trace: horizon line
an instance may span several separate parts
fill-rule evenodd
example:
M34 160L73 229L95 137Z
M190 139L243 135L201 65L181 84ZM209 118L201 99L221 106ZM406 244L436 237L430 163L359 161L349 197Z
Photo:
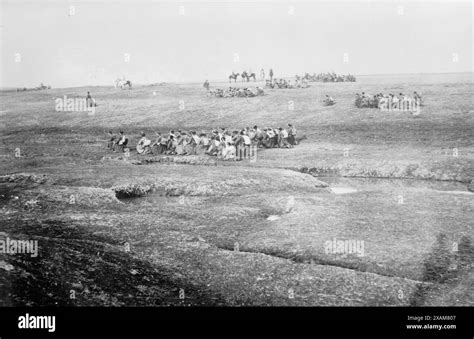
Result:
M346 73L351 74L357 77L359 76L363 77L370 76L378 76L411 75L421 75L444 74L456 74L473 73L474 75L474 70L469 71L451 72L423 72L411 73L413 72L405 73L384 73L362 74L358 74ZM190 80L181 82L175 81L166 81L145 83L137 82L136 84L140 86L159 84L165 83L166 84L195 84L200 83L204 80L199 81L195 80ZM50 88L53 89L66 89L70 88L91 87L99 87L110 86L107 84L102 84L92 85L86 84L84 85L74 86L58 87ZM0 87L0 91L25 88L26 87L8 86ZM206 79L209 81L223 82L227 80L224 79ZM294 76L281 76L276 78L294 78ZM318 72L321 73L330 73L328 72ZM257 80L260 82L263 80ZM335 73L338 74L343 74L341 73ZM319 73L313 72L317 74Z

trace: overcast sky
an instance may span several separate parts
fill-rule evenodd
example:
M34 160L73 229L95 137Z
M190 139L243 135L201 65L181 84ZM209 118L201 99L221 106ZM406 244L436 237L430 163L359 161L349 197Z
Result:
M225 79L233 71L241 73L245 68L259 74L261 67L267 71L271 66L276 76L292 76L296 74L329 71L357 74L472 72L473 47L472 24L473 10L471 1L455 2L440 1L428 2L359 1L355 2L235 1L220 3L213 1L108 1L45 1L1 0L1 87L31 87L43 82L57 88L93 84L111 84L113 80L122 75L136 83L196 81L207 79Z

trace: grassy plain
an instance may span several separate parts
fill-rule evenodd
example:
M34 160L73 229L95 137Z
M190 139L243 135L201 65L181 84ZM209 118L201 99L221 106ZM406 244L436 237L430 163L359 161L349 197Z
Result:
M109 87L86 87L27 92L2 92L0 119L0 199L2 207L0 234L4 238L39 240L39 256L0 254L0 305L303 305L307 306L352 305L473 305L473 196L466 187L474 178L474 135L472 74L438 75L360 77L356 83L313 84L307 89L266 89L265 96L252 98L209 98L200 84L157 84L120 91ZM224 162L206 157L181 157L141 156L132 151L130 157L106 151L106 131L124 129L134 146L142 130L150 136L157 130L167 133L171 129L209 130L214 127L283 126L292 122L305 139L294 149L259 149L256 162ZM353 103L354 92L414 92L422 93L425 104L418 115L407 112L384 112L374 109L357 109ZM95 112L56 112L55 99L83 97L89 90L98 102ZM329 253L326 244L334 239L364 241L364 255ZM337 104L326 108L321 102L326 93L336 98ZM146 192L134 198L123 198L123 191ZM352 193L336 194L334 188L352 189ZM228 83L211 83L211 87L226 87ZM21 157L14 156L18 147Z

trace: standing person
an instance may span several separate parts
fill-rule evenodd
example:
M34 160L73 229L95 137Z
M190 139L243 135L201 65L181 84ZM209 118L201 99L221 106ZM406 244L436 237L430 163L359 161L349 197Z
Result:
M250 153L251 139L247 133L243 132L241 133L244 144L244 150L245 156L246 158L250 157Z
M192 131L191 134L192 140L194 145L196 146L200 144L201 137L199 135L198 136L196 131Z
M128 143L128 139L125 135L123 131L118 132L120 133L119 137L116 143L116 144L121 151L124 152L126 147Z
M158 154L160 154L162 153L161 142L163 138L160 132L156 132L156 137L157 137L155 142L151 145L151 149L153 149L154 146L157 146L157 150ZM153 151L152 152L153 154Z
M251 143L255 143L256 140L255 139L256 133L254 129L249 129L247 132L247 134L251 141Z
M170 155L176 154L176 148L178 145L174 135L172 134L170 134L168 141L166 154L172 154Z
M188 136L188 143L186 147L185 148L187 154L190 155L195 155L196 153L197 146L200 144L200 138L197 134L196 131L191 131L190 134L190 136Z
M262 81L265 80L265 72L263 68L262 68L260 72L260 77Z
M288 138L288 134L286 130L287 129L282 129L280 126L278 133L278 147L282 148L285 147L287 148L288 147L288 143L287 138Z
M250 150L250 138L247 138L249 137L245 135L245 131L243 128L238 135L238 138L235 138L235 141L238 160L243 160L241 159L245 158L247 143ZM246 142L245 138L246 139L248 140Z
M157 143L159 138L160 141L158 145L158 153L161 154L165 153L167 149L168 141L164 135L162 136L160 132L157 132L160 134L157 139Z
M270 67L269 74L270 78L270 82L272 82L274 73L273 72L273 71Z
M259 127L255 125L253 128L254 136L255 137L251 140L254 141L257 145L257 147L261 147L262 145L263 134L261 130L261 129L257 128Z
M225 142L225 138L221 138L221 143L220 143L218 155L217 155L219 159L226 160L227 154L228 150L229 152L228 143Z
M394 109L398 109L400 108L399 103L399 98L395 95L391 94L392 100L392 108Z
M210 143L210 140L204 131L202 131L200 135L200 138L199 143L196 149L196 154L200 155L204 155L207 151L209 147Z
M109 138L109 140L107 145L108 149L114 150L115 146L116 140L117 137L114 135L112 131L110 131L108 132Z
M225 160L235 160L235 146L227 142L224 142L224 145L222 151L222 159Z
M389 100L387 96L385 95L380 95L379 97L379 101L378 108L383 111L386 111L388 108L388 104Z
M296 144L296 129L292 124L288 124L288 141L291 146L297 145Z
M159 147L159 152L162 153L166 153L167 150L168 140L165 136L162 136Z
M241 147L241 143L242 145L243 140L239 134L239 132L234 130L232 133L232 144L235 145L236 149L238 154Z
M210 141L210 145L206 153L212 156L217 155L219 150L220 142L218 139L218 136L215 134L213 134Z
M231 135L230 131L226 130L226 132L224 134L224 138L226 143L232 144L233 143L233 139Z
M404 102L403 101L404 97L403 93L399 93L398 97L399 105L399 109L402 110L405 108L403 106Z
M236 148L233 144L229 143L227 143L228 150L227 151L227 156L225 160L235 160L236 154Z
M268 127L266 133L268 137L267 143L267 147L269 148L273 148L275 144L274 140L275 136L275 134L272 128L270 127L269 129Z
M274 133L273 142L273 147L275 148L279 147L279 130L277 129L273 129L273 135Z
M205 81L203 85L204 89L205 87L207 91L209 91L209 87L210 85L208 81L209 80L205 80Z
M422 106L422 98L420 94L418 94L415 90L413 93L415 101L418 106Z
M177 138L176 137L177 145L175 151L177 155L183 155L186 153L185 148L185 147L187 144L187 136L186 132L180 131L178 131Z
M89 107L93 107L97 106L94 97L93 99L90 93L91 92L87 92L86 101L86 106Z

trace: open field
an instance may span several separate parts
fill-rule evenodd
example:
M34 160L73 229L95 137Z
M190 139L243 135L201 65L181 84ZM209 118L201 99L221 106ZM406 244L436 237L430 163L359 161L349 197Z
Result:
M250 98L209 98L200 84L157 84L120 91L111 87L89 87L0 93L0 203L0 235L4 238L39 240L38 257L0 254L0 305L300 305L304 306L433 305L474 305L473 194L467 189L474 179L474 114L472 73L466 74L361 76L356 83L312 83L308 89L265 89L265 96ZM150 137L157 130L166 133L171 129L209 130L215 127L282 127L291 122L305 139L293 149L258 149L257 162L223 162L207 156L140 156L133 150L142 130ZM415 90L424 95L420 114L355 108L354 93L410 93ZM90 90L98 104L94 112L56 112L54 99L82 97ZM125 131L133 148L129 158L105 150L108 129ZM362 252L350 254L333 253L327 249L334 239L363 243ZM321 100L328 93L338 102L334 106L324 107ZM225 88L229 83L211 83L211 87Z

